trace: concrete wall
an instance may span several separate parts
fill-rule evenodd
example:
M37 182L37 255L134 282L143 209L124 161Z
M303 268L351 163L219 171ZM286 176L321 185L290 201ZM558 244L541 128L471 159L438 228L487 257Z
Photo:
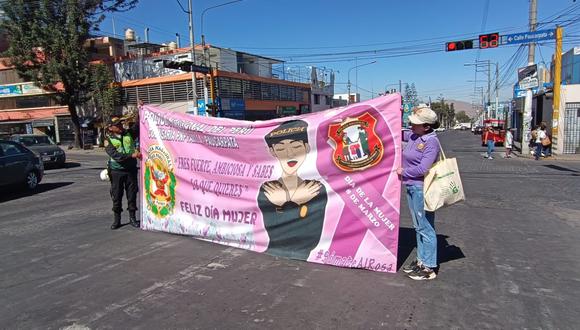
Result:
M220 50L219 53L219 69L223 71L236 72L237 72L237 58L235 52L231 51L224 50Z
M564 146L563 146L564 132L564 125L565 111L566 103L580 102L580 85L561 85L561 95L559 111L559 116L558 120L553 120L552 125L553 127L557 127L558 131L557 137L554 135L552 143L553 141L552 149L555 154L562 154Z

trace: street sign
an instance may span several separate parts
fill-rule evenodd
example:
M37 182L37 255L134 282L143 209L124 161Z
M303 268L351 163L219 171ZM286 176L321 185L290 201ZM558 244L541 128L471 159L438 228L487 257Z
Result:
M527 91L528 90L519 88L519 86L516 86L514 89L514 99L519 98L525 97ZM538 88L532 88L532 91L533 95L537 95L538 91Z
M501 45L519 44L524 43L539 42L539 41L555 39L555 30L551 29L552 30L543 30L531 32L525 32L513 34L503 35L501 37Z
M535 64L522 68L518 69L518 84L520 89L526 89L537 88L539 85L537 70L537 65Z

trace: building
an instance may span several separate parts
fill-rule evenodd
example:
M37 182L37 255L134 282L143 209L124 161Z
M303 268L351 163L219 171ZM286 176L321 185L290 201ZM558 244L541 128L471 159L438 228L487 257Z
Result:
M329 109L333 107L334 85L335 76L333 70L328 73L323 69L318 69L315 67L311 67L311 98L312 112L316 112L325 110Z
M201 114L207 111L206 100L209 105L215 101L217 107L216 115L229 118L251 120L262 120L311 112L310 100L311 90L309 84L282 80L273 74L272 65L283 63L279 60L214 46L196 46L195 51L196 62L202 63L202 67L212 66L211 76L196 72L196 87L197 97L194 104L192 74L181 70L169 64L192 60L191 48L172 49L140 55L133 55L119 59L114 64L115 80L122 85L125 106L129 107L134 106L140 101L176 111L190 113L197 106Z
M529 129L539 126L542 122L546 123L548 127L548 132L551 132L552 124L552 87L550 75L550 71L542 65L537 65L538 87L532 88L531 118L524 121L524 113L526 89L520 89L518 83L514 84L513 89L513 99L509 107L508 113L504 112L507 126L514 129L514 137L516 141L524 141L525 144L529 143L530 136L523 136L525 123L530 123Z
M554 153L559 154L576 154L580 153L580 47L575 47L562 54L561 80L559 114L559 118L554 121L552 107L544 106L541 114L542 121L547 123L552 133L552 127L557 127L557 135L552 137L553 146L552 147ZM551 93L552 83L546 97L552 105L553 99L553 93ZM551 72L554 73L555 61L552 57Z
M350 103L355 103L360 102L360 94L358 93L350 93L350 102L348 101L349 97L349 96L348 92L344 94L335 94L332 101L333 107L337 107L344 106Z
M13 134L36 133L43 133L52 138L55 142L63 144L74 144L74 130L67 106L61 106L52 97L54 93L38 87L33 83L22 80L18 75L14 67L10 63L8 58L0 58L0 137ZM106 60L116 56L122 56L124 52L123 40L106 37L99 37L87 40L85 44L93 60ZM90 140L94 143L95 132L91 128L95 115L93 110L86 106L78 109L83 131L83 141Z
M59 141L59 122L57 119L68 114L68 107L59 106L50 96L51 93L37 87L31 82L27 82L21 79L14 68L5 57L0 60L0 137L5 137L12 134L37 133L45 133L55 140ZM66 120L61 120L60 123L63 128L67 125Z
M540 87L533 89L531 128L545 122L552 141L552 150L554 154L571 154L580 153L580 47L575 47L562 54L561 85L559 117L556 121L553 117L553 76L555 65L553 56L552 60L550 72L539 67ZM514 88L514 99L510 124L517 129L516 139L522 139L522 135L524 119L523 115L525 90L520 90L516 84ZM530 137L523 137L526 144ZM554 128L557 128L557 134L553 136Z

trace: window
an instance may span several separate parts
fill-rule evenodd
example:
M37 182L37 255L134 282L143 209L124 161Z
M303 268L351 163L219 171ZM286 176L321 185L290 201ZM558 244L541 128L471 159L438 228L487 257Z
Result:
M33 97L20 97L16 98L16 107L19 108L29 108L42 107L46 107L51 105L51 101L49 97L45 96L37 96Z
M24 153L24 151L16 145L15 144L5 143L0 143L0 147L2 150L4 156L9 156L18 155Z
M320 95L316 94L314 94L314 104L320 104Z
M23 136L19 137L19 142L25 145L25 146L42 145L54 145L55 143L47 136L41 136L37 135L39 136Z

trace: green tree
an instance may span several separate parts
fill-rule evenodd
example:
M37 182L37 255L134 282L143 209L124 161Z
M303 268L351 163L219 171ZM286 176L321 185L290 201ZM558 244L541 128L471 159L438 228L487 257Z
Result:
M114 78L110 68L103 64L99 64L91 67L91 81L89 94L94 104L96 117L101 123L105 123L114 114L115 108L120 102L121 91L120 91L119 87L114 84ZM103 143L99 140L99 144ZM102 137L105 134L101 134Z
M405 97L404 95L405 102L410 103L414 106L420 105L419 104L419 102L417 93L416 88L414 83L410 84L407 84L405 88Z
M449 106L449 110L448 108L446 119L447 117L447 127L451 127L455 120L455 116L456 116L455 112L454 103L450 103Z
M466 111L460 111L456 114L455 118L458 122L462 123L466 123L471 121L470 117L464 112Z
M74 126L75 134L75 146L80 148L80 125L77 107L88 99L90 85L89 52L84 46L92 31L97 31L107 12L123 11L133 8L139 0L12 0L3 2L1 8L4 12L4 20L1 24L8 36L10 44L7 55L21 78L34 82L37 86L54 92L53 96L59 104L67 106Z
M444 98L442 95L438 97L438 101L431 104L432 110L438 115L439 121L443 127L449 128L455 120L455 112L454 103L446 103Z

